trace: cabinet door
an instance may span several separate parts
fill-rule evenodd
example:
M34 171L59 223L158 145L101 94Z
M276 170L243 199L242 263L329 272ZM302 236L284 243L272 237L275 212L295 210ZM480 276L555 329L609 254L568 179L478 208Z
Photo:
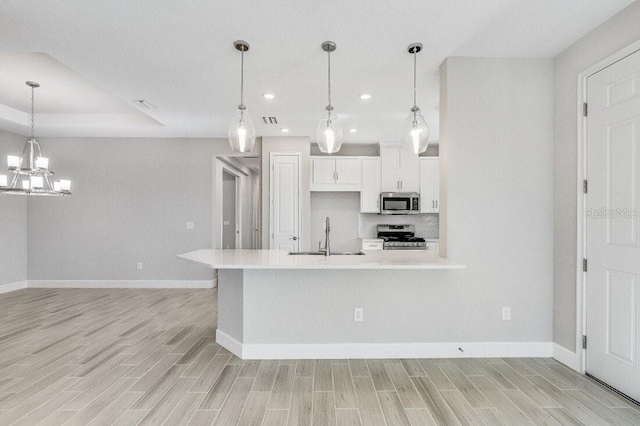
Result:
M362 159L361 165L362 173L362 183L360 199L361 207L361 213L379 213L380 209L379 202L380 202L381 182L381 160L378 158L373 158L371 159Z
M400 192L419 192L420 188L420 175L419 171L420 167L420 157L412 151L414 150L401 148L399 151L400 158L399 165Z
M360 181L360 165L361 161L360 159L346 158L335 158L336 183L340 185L359 185Z
M424 157L420 159L420 193L421 213L439 213L439 158L435 157Z
M331 158L312 158L311 168L312 166L311 184L331 184L335 183L335 159Z
M400 150L397 148L381 148L380 152L381 164L381 192L399 192L400 190L399 170L400 162Z

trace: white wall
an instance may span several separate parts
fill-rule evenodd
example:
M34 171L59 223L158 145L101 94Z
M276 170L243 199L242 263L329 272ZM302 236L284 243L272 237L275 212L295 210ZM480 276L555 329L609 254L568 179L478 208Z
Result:
M554 255L554 342L572 351L576 351L576 292L577 172L577 75L592 65L609 56L626 46L640 39L640 2L635 2L554 58Z
M10 284L25 281L27 277L27 198L23 196L0 194L0 292L2 284ZM10 181L12 175L8 173L7 164L7 155L20 155L27 139L26 137L0 130L0 174L5 174Z
M360 203L360 197L358 192L311 192L311 214L310 232L311 236L310 247L313 251L317 250L319 240L324 247L325 239L325 232L323 227L326 217L330 217L330 225L331 250L335 252L348 252L359 251L361 246L358 236L358 230Z
M50 159L52 168L58 176L72 179L72 196L61 198L29 198L28 203L28 280L206 280L212 277L211 271L177 260L176 254L211 246L213 156L217 151L229 149L226 140L200 139L123 139L46 138L39 140ZM186 230L186 221L194 222L195 230ZM136 270L136 262L143 262L143 270Z
M552 114L553 64L551 60L533 59L501 59L452 57L446 60L441 69L442 81L440 106L441 118L440 155L447 179L441 189L442 203L447 212L440 216L441 233L446 226L448 258L468 266L457 276L447 275L442 279L450 279L451 294L439 301L451 309L451 321L460 323L462 315L468 335L466 339L514 341L552 341L552 278L553 274L552 173ZM513 320L505 323L499 319L502 306L511 306Z

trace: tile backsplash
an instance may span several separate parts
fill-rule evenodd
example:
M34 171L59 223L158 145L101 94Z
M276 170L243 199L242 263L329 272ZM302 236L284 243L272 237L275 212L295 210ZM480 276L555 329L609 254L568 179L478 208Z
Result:
M421 237L427 239L439 239L439 214L396 215L359 214L358 227L358 234L359 238L375 238L377 235L377 224L410 224L415 225L416 230L415 232L417 237Z

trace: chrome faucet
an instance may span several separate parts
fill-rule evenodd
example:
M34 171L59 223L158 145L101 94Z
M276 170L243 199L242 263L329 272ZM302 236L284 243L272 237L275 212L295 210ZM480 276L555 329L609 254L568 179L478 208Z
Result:
M331 252L330 247L330 218L326 216L325 225L325 246L321 248L321 242L318 243L318 251L324 253L325 256L330 256Z

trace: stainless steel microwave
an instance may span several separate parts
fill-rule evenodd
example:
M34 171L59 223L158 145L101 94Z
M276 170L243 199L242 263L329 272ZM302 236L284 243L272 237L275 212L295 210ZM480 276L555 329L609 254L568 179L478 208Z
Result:
M380 208L381 206L380 214L395 215L418 214L420 211L420 207L419 194L417 193L382 192L380 196Z

